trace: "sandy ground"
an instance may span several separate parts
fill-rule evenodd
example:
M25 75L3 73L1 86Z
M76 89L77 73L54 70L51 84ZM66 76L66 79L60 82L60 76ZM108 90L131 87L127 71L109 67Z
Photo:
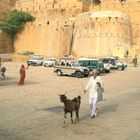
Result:
M16 83L18 76L18 71L21 64L19 63L8 62L3 64L7 69L7 76L6 80L0 82L0 140L72 140L117 140L140 140L140 67L135 68L129 67L124 71L113 71L109 74L104 75L102 76L104 83L105 89L105 93L106 101L101 102L99 105L99 111L98 115L95 119L91 120L90 117L88 102L88 95L82 95L83 91L82 84L85 86L89 78L82 78L78 79L73 77L57 77L53 71L53 68L47 68L38 66L36 67L30 67L27 71L26 84L23 86L17 86ZM82 100L80 112L80 121L77 123L71 124L69 114L67 116L67 124L66 128L63 128L63 104L60 103L59 99L58 94L62 94L67 90L67 95L70 99L81 94Z

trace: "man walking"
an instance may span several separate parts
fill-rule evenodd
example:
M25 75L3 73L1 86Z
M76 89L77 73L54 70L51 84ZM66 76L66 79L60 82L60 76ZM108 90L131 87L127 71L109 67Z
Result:
M84 93L87 93L88 90L89 94L89 103L91 111L91 119L92 119L97 116L97 109L98 95L98 89L99 87L103 87L103 83L101 77L97 75L98 73L98 71L97 70L93 70L92 74L94 75L90 78L88 83L84 91Z

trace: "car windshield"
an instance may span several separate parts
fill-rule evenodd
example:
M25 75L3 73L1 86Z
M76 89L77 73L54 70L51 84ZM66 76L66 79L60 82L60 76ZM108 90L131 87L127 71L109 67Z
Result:
M33 57L32 60L38 60L38 57Z
M104 66L102 62L99 62L99 66L98 64L99 68L103 68Z
M33 60L43 60L45 58L37 56L33 56L32 59Z
M49 61L56 61L53 59L46 59Z

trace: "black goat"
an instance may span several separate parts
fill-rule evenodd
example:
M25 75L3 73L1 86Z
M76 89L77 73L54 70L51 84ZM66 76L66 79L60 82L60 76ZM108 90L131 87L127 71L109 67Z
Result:
M71 121L73 124L73 111L75 111L76 116L75 121L79 121L79 112L81 100L81 97L79 96L71 100L67 99L67 98L64 94L62 95L58 95L60 96L60 100L63 104L64 102L64 124L63 122L65 128L66 120L66 113L70 113L71 117Z

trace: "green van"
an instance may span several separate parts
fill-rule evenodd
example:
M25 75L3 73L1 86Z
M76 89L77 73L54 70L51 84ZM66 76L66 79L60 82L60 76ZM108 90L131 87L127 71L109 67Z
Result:
M105 72L103 63L98 59L88 58L83 58L79 59L79 62L80 66L89 68L90 72L91 71L95 69L96 69L100 72L98 73L104 73Z

